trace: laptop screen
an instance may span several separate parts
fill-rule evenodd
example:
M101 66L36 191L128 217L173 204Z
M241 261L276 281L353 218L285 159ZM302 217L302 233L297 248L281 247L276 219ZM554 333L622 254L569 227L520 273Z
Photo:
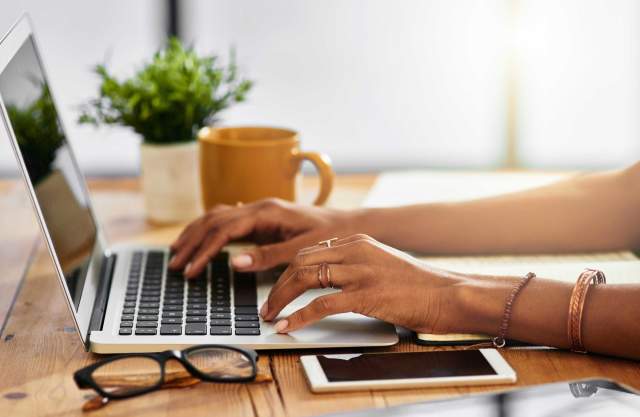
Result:
M64 276L67 289L76 313L79 308L91 255L96 244L97 231L84 187L84 181L78 170L60 123L31 35L29 34L0 75L0 91L24 164L47 230Z

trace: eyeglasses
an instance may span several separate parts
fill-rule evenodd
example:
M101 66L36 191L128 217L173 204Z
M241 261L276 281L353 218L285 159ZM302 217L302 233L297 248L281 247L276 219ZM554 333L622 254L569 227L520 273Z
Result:
M78 387L82 389L92 388L103 398L102 402L129 398L160 389L163 385L178 386L188 386L201 380L210 382L233 383L253 381L257 374L257 361L258 355L255 351L247 350L232 346L216 345L199 345L180 351L172 350L156 353L125 354L108 358L74 372L74 379ZM180 363L182 367L174 365L172 359ZM193 382L193 377L198 378Z

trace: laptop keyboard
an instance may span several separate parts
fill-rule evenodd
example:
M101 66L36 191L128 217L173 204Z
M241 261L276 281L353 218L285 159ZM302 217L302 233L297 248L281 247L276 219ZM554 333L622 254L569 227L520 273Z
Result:
M132 256L119 329L120 335L206 335L226 336L233 335L252 336L261 335L257 307L256 276L252 273L232 273L228 264L228 253L224 252L211 261L201 276L191 280L185 280L181 272L166 270L167 257L164 252L156 251L136 252Z

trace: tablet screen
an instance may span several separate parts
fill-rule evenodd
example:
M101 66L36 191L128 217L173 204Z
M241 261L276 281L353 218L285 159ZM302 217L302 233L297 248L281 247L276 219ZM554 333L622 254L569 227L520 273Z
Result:
M330 355L318 356L318 360L329 382L424 378L471 376L496 375L496 372L479 350L470 350L468 351L452 351L368 354L346 355Z

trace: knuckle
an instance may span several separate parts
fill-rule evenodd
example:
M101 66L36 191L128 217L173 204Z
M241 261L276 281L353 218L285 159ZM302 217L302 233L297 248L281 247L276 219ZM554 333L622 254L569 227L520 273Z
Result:
M361 233L359 233L352 236L355 240L360 240L365 241L373 239L369 236L369 235Z
M228 205L222 204L215 204L210 210L210 211L206 214L210 216L210 215L225 209L229 207Z
M330 298L326 297L320 297L314 300L314 309L317 311L330 311L333 307L333 302Z
M260 205L264 208L278 208L282 206L283 205L282 200L279 199L274 197L270 197L272 198L268 198L261 200Z
M294 269L298 269L301 268L304 264L304 263L306 255L305 251L299 250L294 257L292 265L293 265Z

